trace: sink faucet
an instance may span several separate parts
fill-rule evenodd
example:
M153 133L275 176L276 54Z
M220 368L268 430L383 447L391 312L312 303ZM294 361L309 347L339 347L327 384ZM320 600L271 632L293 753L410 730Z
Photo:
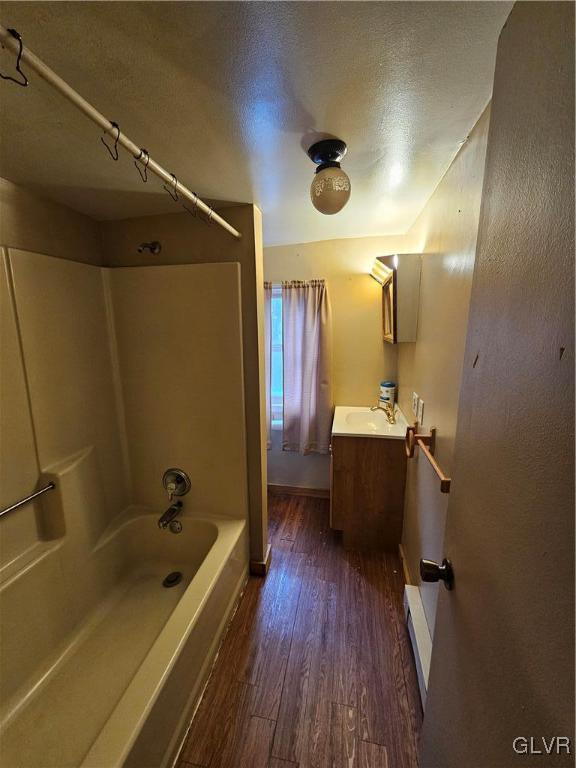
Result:
M389 423L393 425L396 423L395 411L394 406L386 402L383 406L379 404L370 408L370 411L382 410L385 414Z
M158 527L161 529L165 529L170 526L172 522L181 511L183 506L182 501L178 500L170 506L158 520Z

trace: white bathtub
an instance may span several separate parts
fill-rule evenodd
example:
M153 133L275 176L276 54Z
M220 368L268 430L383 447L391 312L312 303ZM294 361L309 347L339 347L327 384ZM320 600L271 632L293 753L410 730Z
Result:
M183 529L179 535L157 529L157 516L142 509L131 509L105 534L82 567L77 587L81 594L71 595L70 611L84 605L84 614L65 638L50 649L49 631L44 642L46 657L18 685L4 704L0 740L0 765L4 768L137 768L164 768L172 763L198 699L229 616L247 577L247 533L244 519L182 517ZM25 593L54 590L59 568L53 568L51 582L45 583L47 562L59 556L65 544L60 543L2 585L4 609L9 609ZM170 571L181 571L184 577L179 585L166 589L161 582ZM17 662L18 653L27 654L14 643L7 648ZM33 616L27 630L34 626Z

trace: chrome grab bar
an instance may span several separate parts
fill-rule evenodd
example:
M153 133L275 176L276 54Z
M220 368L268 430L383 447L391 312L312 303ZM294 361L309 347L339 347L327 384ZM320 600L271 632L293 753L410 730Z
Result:
M52 490L56 487L54 482L49 482L46 486L24 498L5 508L0 511L0 517L16 509L48 491Z

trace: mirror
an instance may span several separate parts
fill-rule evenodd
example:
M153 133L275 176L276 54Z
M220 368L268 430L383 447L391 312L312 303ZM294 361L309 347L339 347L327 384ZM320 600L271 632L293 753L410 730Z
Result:
M377 257L370 274L375 279L382 285L382 318L383 340L388 343L416 342L418 314L421 262L421 254L395 254L393 255Z
M395 298L396 293L395 289L396 275L395 271L391 270L388 278L382 286L382 298L383 340L389 343L396 343L396 330L397 324Z

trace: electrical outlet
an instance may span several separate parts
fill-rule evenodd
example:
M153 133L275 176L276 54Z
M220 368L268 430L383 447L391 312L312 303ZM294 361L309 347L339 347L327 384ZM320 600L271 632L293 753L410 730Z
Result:
M415 415L416 415L418 411L419 397L417 393L413 391L412 396L412 410L414 414Z
M417 414L417 418L420 426L421 425L423 424L424 405L424 401L420 398L419 398Z

